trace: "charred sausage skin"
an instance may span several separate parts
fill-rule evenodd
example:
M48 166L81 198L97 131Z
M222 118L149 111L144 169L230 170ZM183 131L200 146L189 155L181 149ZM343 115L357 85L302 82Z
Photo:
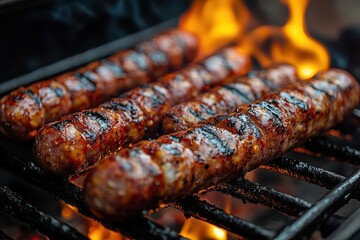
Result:
M40 165L45 169L51 172L62 175L76 175L90 168L102 158L124 146L140 141L147 136L151 136L157 130L162 119L171 106L190 99L196 96L210 87L232 79L234 75L245 75L250 69L250 59L237 48L227 48L199 63L193 64L174 73L166 75L157 82L140 87L127 92L118 98L114 98L96 108L64 116L59 121L46 125L40 129L35 138L34 153Z
M202 94L190 101L176 105L167 112L162 122L162 129L163 133L170 133L184 130L196 124L200 123L213 116L220 114L232 112L236 107L242 104L247 104L259 99L273 91L282 88L298 79L298 78L295 66L283 63L269 67L268 69L251 72L247 77L238 78L234 80L234 82L212 88L210 91Z
M332 69L318 74L311 81L302 81L280 92L270 95L263 100L237 108L233 114L213 116L203 124L196 125L187 130L163 136L156 140L150 141L142 141L102 160L99 164L87 177L84 188L86 202L93 211L103 217L123 220L138 214L143 210L157 207L160 202L168 202L199 191L222 181L231 179L241 175L281 155L310 138L342 121L345 115L351 111L359 102L360 91L359 86L355 79L344 71Z
M142 43L130 50L124 50L104 60L92 62L86 66L76 70L53 78L49 80L37 82L27 87L20 87L4 97L0 100L0 132L4 135L20 140L29 140L33 138L37 130L46 123L58 120L61 116L95 106L119 93L154 80L168 72L179 68L195 58L198 47L198 42L196 37L190 33L183 31L174 29L161 34L148 41Z

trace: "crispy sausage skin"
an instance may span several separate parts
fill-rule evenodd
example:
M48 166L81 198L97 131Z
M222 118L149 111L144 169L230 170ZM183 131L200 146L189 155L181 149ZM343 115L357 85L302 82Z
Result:
M76 70L53 78L49 80L37 82L27 87L20 87L4 97L0 100L0 132L4 135L20 140L29 140L33 138L37 130L46 123L58 120L61 116L95 106L119 93L154 80L168 72L179 68L196 57L198 46L198 41L196 37L190 33L183 31L174 29L161 34L148 41L142 43L130 50L124 50L104 60L92 62L86 66Z
M282 88L298 79L297 72L295 66L283 63L281 64L277 64L265 70L254 71L248 74L248 77L236 78L234 82L212 88L210 91L202 94L190 101L176 105L167 112L162 122L162 133L171 133L186 129L194 125L202 122L212 116L232 112L238 105L250 103L261 98L267 94L278 89Z
M196 96L210 87L230 80L235 75L245 75L250 69L250 59L237 48L227 48L201 62L191 65L176 72L165 76L157 82L140 87L127 92L118 98L114 98L96 108L64 116L59 121L46 125L40 129L35 138L34 153L40 165L45 169L51 172L62 175L76 175L90 168L102 158L126 145L140 141L147 136L151 136L157 130L162 119L171 106L190 99Z
M267 161L271 160L283 154L312 137L342 121L345 115L351 111L359 102L360 92L359 86L355 79L346 72L341 70L332 69L318 74L311 80L299 82L282 91L273 94L262 100L237 108L233 114L213 116L203 124L196 125L187 130L163 136L156 140L150 141L142 141L102 160L99 164L87 177L84 188L86 202L95 213L104 217L123 220L138 214L143 210L156 207L161 202L165 203L185 196L194 193L225 180L229 180L255 168Z

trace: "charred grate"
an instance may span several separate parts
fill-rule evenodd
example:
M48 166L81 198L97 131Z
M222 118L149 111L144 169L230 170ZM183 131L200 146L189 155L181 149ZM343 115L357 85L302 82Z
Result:
M358 170L348 177L287 157L282 157L260 167L267 170L290 176L297 179L331 190L314 204L293 196L245 179L241 177L230 182L222 184L211 189L241 199L246 202L264 205L286 215L294 217L294 221L279 232L265 228L243 219L228 214L223 210L195 196L191 196L170 204L183 212L186 217L194 217L208 222L224 229L236 237L245 237L249 239L287 239L305 237L319 227L324 236L330 235L330 239L348 239L360 233L359 227L347 224L351 220L360 219L359 210L347 219L333 214L338 209L347 203L351 198L360 199L360 193L357 187L360 180L360 171ZM183 239L178 233L156 223L145 217L140 217L131 221L119 222L99 219L90 212L83 199L81 189L67 180L47 173L37 166L34 162L30 146L0 139L0 153L2 157L0 166L20 178L62 200L66 203L77 208L78 212L85 216L95 219L108 229L121 233L129 237L139 239ZM25 201L13 191L6 187L0 187L0 211L13 217L46 235L55 239L88 239L76 230L64 222L53 217L39 210ZM0 85L0 94L3 94L9 90L22 84L26 84L68 70L93 59L97 59L113 52L147 36L176 25L176 19L136 35L130 36L126 38L59 62L29 74ZM334 157L338 160L358 166L360 165L360 151L341 141L334 141L325 135L309 141L302 146L313 153L319 153L324 156ZM8 236L0 228L0 239L12 239ZM36 215L37 220L33 221Z
M208 222L224 229L236 237L245 237L251 239L289 239L303 237L320 228L326 236L347 220L333 213L348 202L351 198L360 199L359 191L357 186L360 182L360 169L348 177L296 160L286 157L282 157L260 167L268 170L293 177L331 190L313 205L304 200L248 180L241 177L230 182L222 184L211 189L224 193L251 203L260 204L276 210L289 216L295 217L294 221L279 232L267 229L245 220L226 213L226 212L195 196L187 197L170 205L182 211L186 217L194 217ZM5 168L19 177L61 199L66 203L77 208L79 213L97 220L109 229L137 239L183 239L176 232L158 224L145 217L140 217L131 221L122 222L110 221L99 219L90 212L86 206L82 197L82 190L66 179L54 176L43 171L32 161L26 161L4 147L0 147L0 154L6 158L0 162L1 167ZM86 237L80 234L65 223L39 211L34 207L25 202L9 189L2 187L0 193L0 200L3 204L0 210L33 227L45 235L59 237L69 239L86 239ZM353 164L359 164L356 150L347 150L348 160ZM330 142L323 138L319 140L315 138L305 145L317 143L326 146L332 146ZM334 155L338 153L327 148L317 148L317 153ZM35 223L29 221L37 214L39 220Z

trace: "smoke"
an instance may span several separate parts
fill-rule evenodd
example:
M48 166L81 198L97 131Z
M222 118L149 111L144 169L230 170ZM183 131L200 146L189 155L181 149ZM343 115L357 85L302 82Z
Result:
M3 12L0 16L0 62L1 66L0 77L0 82L26 73L64 58L138 31L179 15L188 8L191 0L174 0L170 1L162 0L61 0L43 1L43 3L9 12Z

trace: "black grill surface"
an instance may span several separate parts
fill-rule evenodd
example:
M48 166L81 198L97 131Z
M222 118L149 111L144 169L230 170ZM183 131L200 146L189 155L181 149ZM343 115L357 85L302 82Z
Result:
M319 230L323 236L332 239L352 239L358 235L360 231L359 226L353 223L360 218L359 210L346 217L338 215L337 211L345 205L352 199L360 199L360 191L358 187L360 180L360 153L359 149L360 126L359 119L353 113L346 122L336 127L338 135L326 134L308 141L302 147L289 154L261 166L264 171L272 172L278 175L286 175L303 182L307 182L328 190L322 197L313 203L292 195L241 177L207 190L214 191L229 195L246 203L262 205L292 218L291 222L281 229L269 229L245 219L229 214L207 201L200 199L198 195L190 196L169 204L183 212L186 217L193 217L213 224L226 230L235 237L253 239L300 239L309 237L314 231ZM111 221L98 218L90 212L84 202L81 189L66 179L46 173L36 165L32 152L32 143L20 143L6 139L0 137L0 167L4 172L46 192L42 197L60 199L66 203L77 208L78 212L85 216L95 219L108 229L121 233L129 237L139 239L184 239L177 232L159 224L146 216L124 222ZM72 226L31 204L9 186L0 186L0 212L12 217L32 228L53 239L88 239ZM92 57L78 56L70 61L70 66L62 62L28 75L13 80L7 85L0 85L1 94L21 84L26 84L85 63L96 58L104 57L104 51L109 54L113 51L129 44L131 36L124 40L115 42L87 53ZM353 167L354 171L349 175L344 175L330 171L316 165L316 160L321 157L326 159L330 166L334 162ZM138 40L149 36L149 31L153 35L168 27L175 25L176 20L167 23L148 30L146 34L138 34L133 37ZM4 233L0 230L0 239L12 239ZM309 158L315 161L302 161Z

